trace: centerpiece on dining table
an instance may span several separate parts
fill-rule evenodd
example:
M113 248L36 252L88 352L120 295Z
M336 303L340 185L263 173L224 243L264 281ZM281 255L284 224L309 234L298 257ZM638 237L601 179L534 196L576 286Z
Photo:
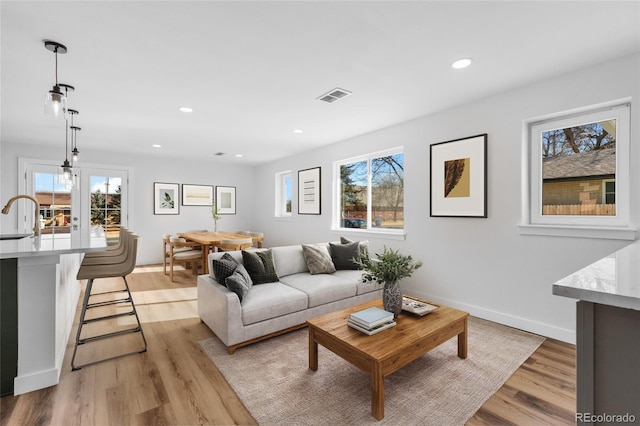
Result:
M212 219L213 217L214 224L213 233L217 235L218 231L217 226L217 221L221 219L221 217L219 214L217 206L216 206L214 202L211 207Z

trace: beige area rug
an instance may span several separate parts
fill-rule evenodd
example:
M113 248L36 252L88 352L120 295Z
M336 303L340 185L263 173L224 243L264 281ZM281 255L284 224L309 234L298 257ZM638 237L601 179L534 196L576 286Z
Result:
M239 349L232 355L228 355L225 347L216 337L200 341L202 348L223 374L260 425L448 425L463 425L535 350L544 341L542 337L480 319L469 317L468 359L464 360L457 357L457 338L452 339L405 367L385 378L385 418L378 423L371 415L371 392L369 376L323 347L319 346L319 369L315 372L308 369L308 333L306 328Z

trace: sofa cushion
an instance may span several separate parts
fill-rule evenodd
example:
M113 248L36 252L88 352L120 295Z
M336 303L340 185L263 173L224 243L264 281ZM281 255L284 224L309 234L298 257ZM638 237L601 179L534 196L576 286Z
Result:
M275 282L252 286L243 299L242 308L242 321L245 326L251 324L289 314L307 309L308 305L308 300L305 293L295 289L280 282Z
M330 251L332 260L336 270L356 270L360 268L352 259L360 260L361 256L358 241L346 244L338 244L330 243Z
M250 251L244 250L242 251L243 263L251 278L254 284L258 284L274 282L278 282L278 277L275 270L275 266L271 249L259 251Z
M276 247L271 248L278 277L282 277L296 273L308 272L309 270L306 263L301 245L297 245Z
M300 273L291 275L281 278L281 282L295 289L302 291L307 295L309 308L355 296L357 292L357 284L355 280L340 277L333 274L323 274L311 275L308 273ZM352 273L358 271L348 271Z
M212 263L213 269L213 275L216 280L221 284L225 284L226 278L232 275L238 265L238 263L232 256L226 253L219 259L214 259Z
M320 274L329 274L335 272L336 270L332 260L328 249L326 245L307 244L303 244L302 247L303 252L306 263L311 275Z
M253 284L251 278L243 265L237 265L237 266L232 274L226 278L225 283L226 287L230 290L237 294L239 299L241 303Z

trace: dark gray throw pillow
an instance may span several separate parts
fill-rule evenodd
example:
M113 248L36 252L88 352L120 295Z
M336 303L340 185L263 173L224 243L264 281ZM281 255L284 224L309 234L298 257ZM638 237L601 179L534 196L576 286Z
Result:
M358 265L353 262L354 259L360 260L361 256L360 252L359 241L346 244L338 244L330 243L330 247L331 257L336 270L355 270L359 269Z
M224 285L226 278L233 274L238 265L238 263L229 253L225 253L220 259L213 259L213 268L214 276L217 282Z
M254 285L259 284L280 281L275 270L275 266L271 249L259 251L242 251L243 263L251 278Z
M231 275L226 278L225 283L228 289L232 291L238 295L240 302L242 302L244 298L249 291L253 283L251 278L249 274L243 265L238 265L235 270Z
M369 253L368 254L369 241L367 240L361 240L363 241L358 241L359 245L360 253L361 256L364 256L368 257ZM349 244L355 242L345 237L340 237L340 240L341 244Z

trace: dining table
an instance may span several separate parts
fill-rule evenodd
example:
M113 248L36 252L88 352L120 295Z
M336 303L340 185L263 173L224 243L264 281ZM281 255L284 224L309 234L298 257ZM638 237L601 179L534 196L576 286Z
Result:
M178 236L185 239L185 240L195 242L202 245L203 249L202 250L203 272L205 274L209 272L208 265L208 256L211 251L215 251L223 240L252 238L253 242L257 244L258 248L262 248L263 236L252 236L245 234L221 231L216 232L208 231L193 231L191 232L178 233Z

